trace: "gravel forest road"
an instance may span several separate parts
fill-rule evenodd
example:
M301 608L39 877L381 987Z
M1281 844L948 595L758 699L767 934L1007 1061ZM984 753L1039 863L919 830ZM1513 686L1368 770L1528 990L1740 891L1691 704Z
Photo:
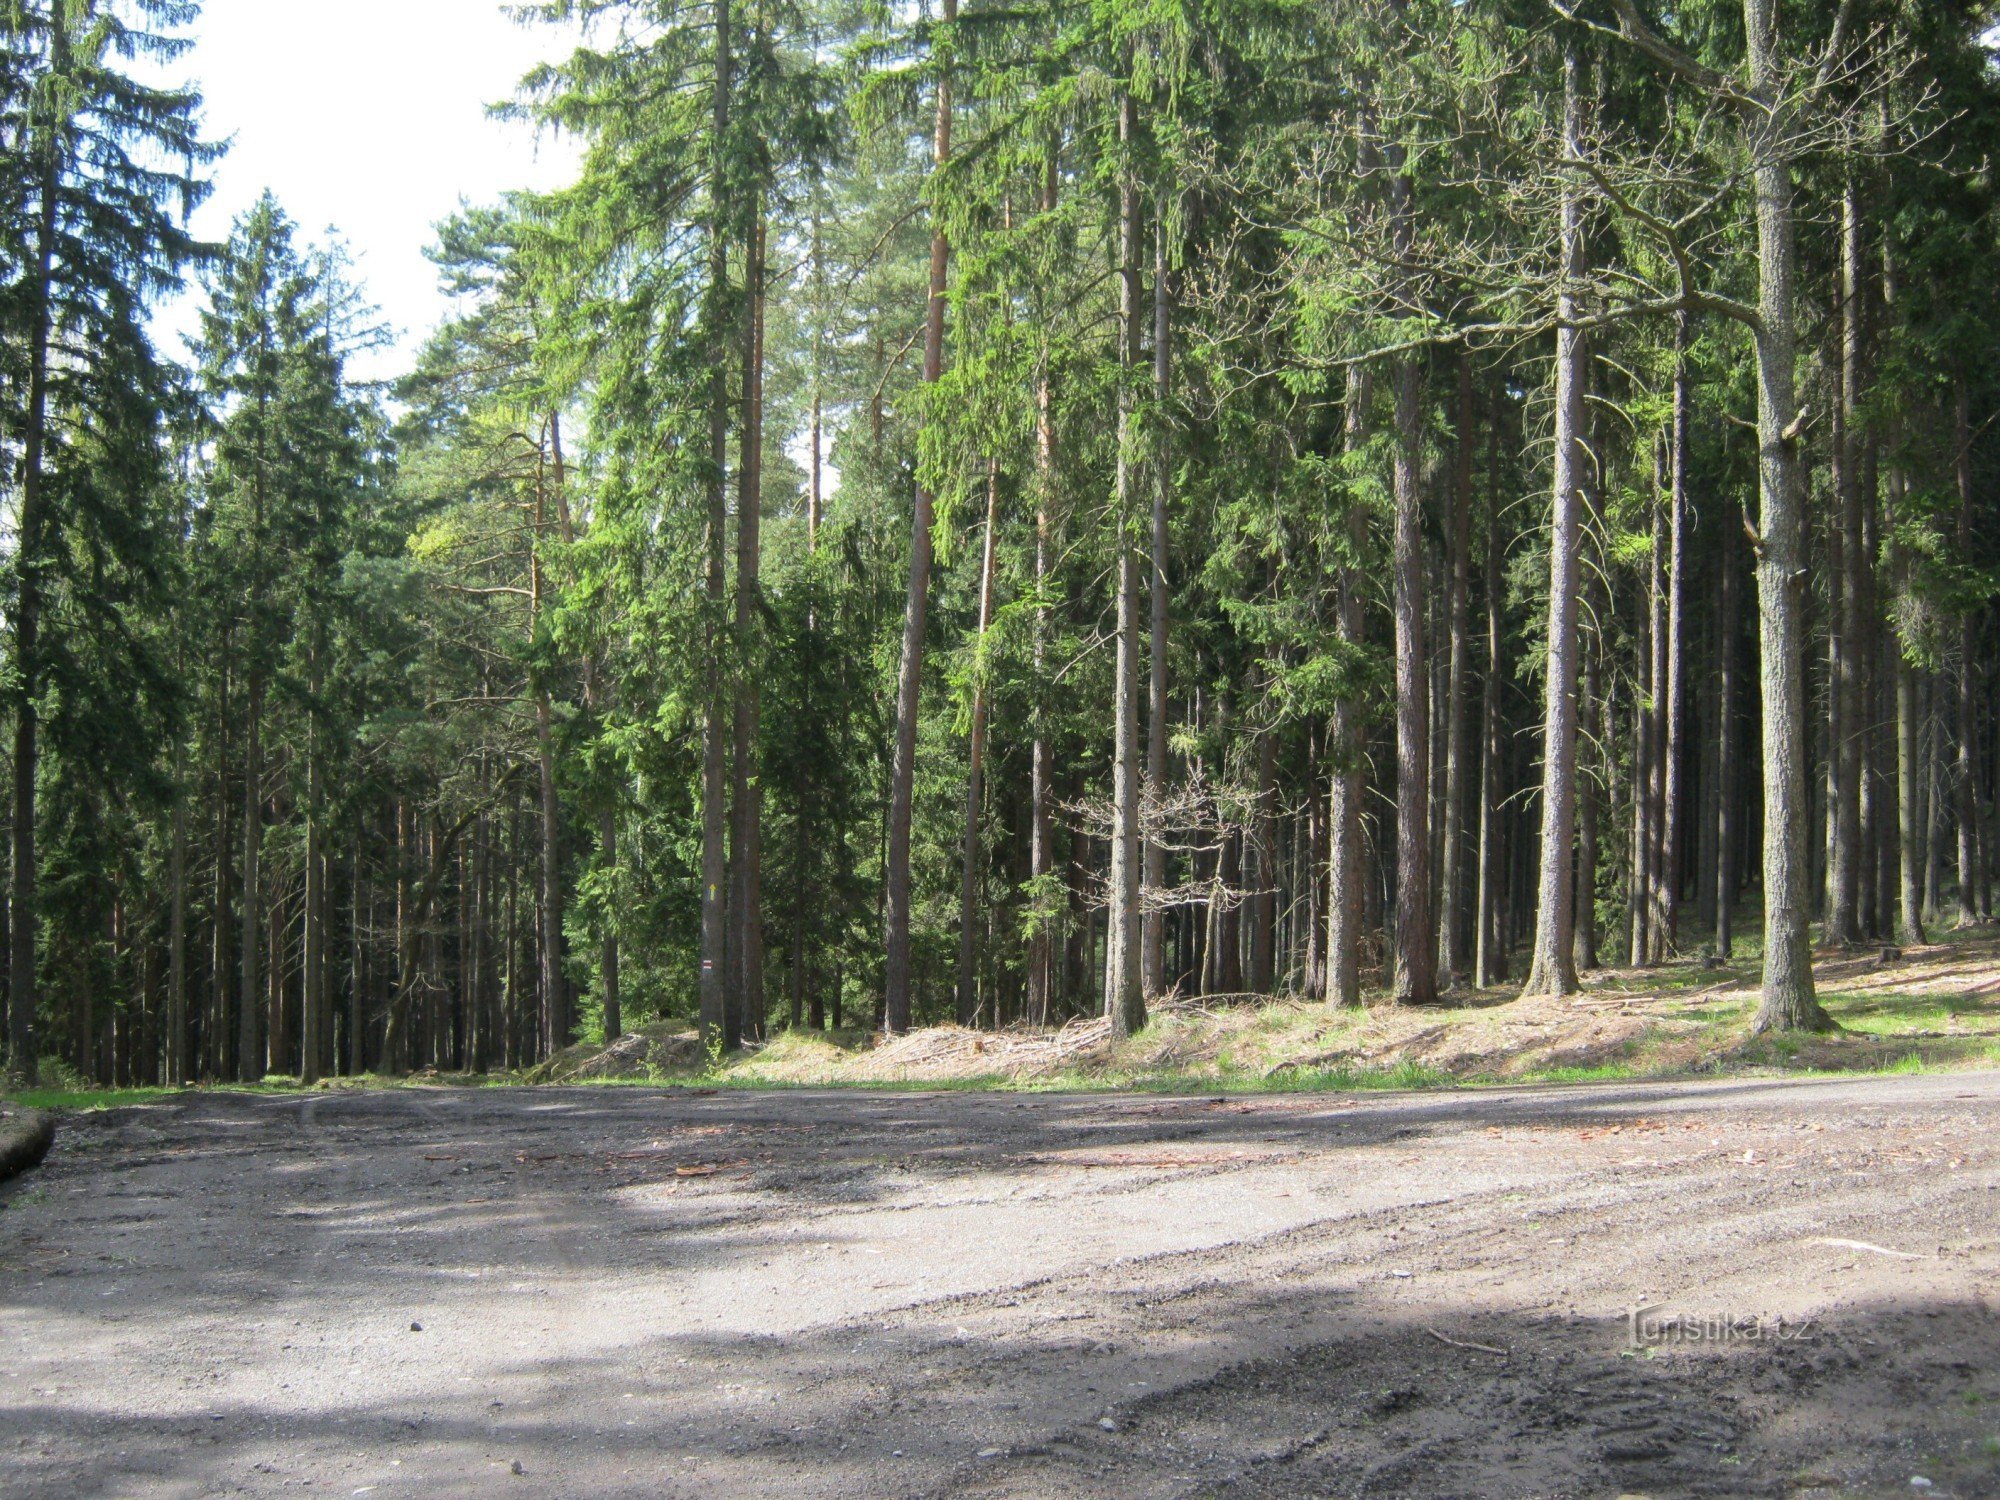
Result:
M201 1094L70 1119L44 1168L0 1190L0 1492L8 1496L1239 1496L2000 1495L2000 1073L1803 1081L1244 1098L563 1088L407 1089L268 1096ZM1740 1324L1725 1340L1659 1327L1673 1313ZM1635 1347L1629 1309L1657 1303Z

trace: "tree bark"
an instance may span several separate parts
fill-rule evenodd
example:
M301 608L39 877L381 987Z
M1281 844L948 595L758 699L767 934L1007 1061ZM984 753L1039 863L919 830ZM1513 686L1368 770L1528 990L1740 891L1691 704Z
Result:
M734 880L732 919L736 945L733 967L737 1009L745 1035L761 1037L765 1023L764 954L761 890L762 870L762 788L758 745L761 702L761 489L762 477L766 222L761 196L754 205L747 249L745 275L749 306L745 339L734 624L736 672L734 716L732 868Z
M1245 909L1249 922L1246 987L1251 993L1266 994L1272 991L1275 977L1276 921L1279 896L1278 877L1276 800L1276 730L1266 729L1258 736L1256 812L1254 816L1256 877L1254 891L1246 897Z
M189 1082L189 1038L187 948L187 864L188 838L184 743L175 736L171 821L170 894L168 937L169 960L166 1005L165 1082L177 1088Z
M1039 349L1035 378L1035 540L1034 569L1037 597L1032 648L1037 704L1031 711L1033 727L1030 774L1030 878L1037 905L1030 939L1025 1005L1028 1019L1038 1027L1049 1024L1055 981L1054 913L1046 888L1054 871L1051 805L1053 770L1046 711L1040 702L1047 679L1047 589L1050 567L1051 518L1054 478L1054 428L1048 342L1045 336ZM1053 213L1057 203L1058 160L1053 146L1045 159L1040 205L1044 216Z
M1659 964L1665 956L1662 891L1664 884L1663 855L1666 664L1666 589L1663 574L1667 541L1667 496L1668 438L1664 437L1654 445L1654 481L1652 493L1652 545L1648 561L1647 613L1644 638L1646 682L1642 701L1637 705L1644 727L1644 775L1640 790L1644 815L1638 828L1644 845L1643 878L1640 887L1645 919L1643 944L1633 955L1634 966Z
M884 1026L892 1034L908 1030L912 1017L910 844L923 651L933 553L933 498L921 483L916 487L911 538L911 558L898 679L886 866ZM928 385L941 377L949 253L949 243L940 226L932 235L923 376ZM952 83L949 63L939 68L933 146L934 172L942 172L951 155ZM943 0L942 19L947 28L957 21L957 0Z
M1486 663L1482 687L1482 757L1480 773L1474 986L1482 990L1504 982L1506 965L1500 909L1504 876L1501 856L1503 840L1501 799L1506 745L1501 716L1501 690L1503 610L1503 547L1498 472L1500 407L1496 393L1488 432L1489 498L1486 521L1484 580Z
M705 655L701 821L701 910L698 988L702 1046L711 1054L734 1046L736 1020L727 983L731 939L727 849L728 678L722 648L726 610L727 450L730 420L730 328L728 267L733 208L723 187L731 170L729 134L733 63L730 0L714 0L715 58L711 100L710 176L712 185L703 314L708 350L709 471L706 477L704 557Z
M1921 825L1919 838L1923 863L1919 875L1919 914L1926 933L1938 919L1938 902L1942 887L1941 836L1937 762L1938 728L1936 712L1937 682L1933 674L1919 666L1912 668L1916 714L1917 786L1916 794Z
M307 817L302 922L302 977L301 990L300 1081L307 1086L317 1083L327 1070L327 1046L332 1028L326 1011L323 775L317 707L322 692L320 631L315 623L309 665L311 702L307 710Z
M1470 532L1477 421L1470 354L1462 351L1457 362L1458 416L1453 512L1450 539L1450 592L1447 606L1448 652L1445 721L1445 791L1443 800L1438 923L1438 982L1449 991L1462 975L1461 935L1465 806L1469 768L1466 703L1469 641Z
M1665 661L1664 748L1660 842L1660 876L1659 951L1663 962L1678 957L1680 901L1683 878L1683 818L1686 724L1685 645L1685 598L1688 510L1688 471L1692 397L1688 364L1689 316L1684 310L1677 319L1673 431L1669 497Z
M1167 774L1168 685L1167 664L1170 595L1168 571L1170 556L1169 514L1173 483L1167 402L1171 391L1172 301L1168 259L1166 202L1162 199L1155 231L1154 297L1154 480L1151 521L1148 725L1146 759L1146 795L1156 806L1164 800ZM1164 910L1149 898L1142 922L1140 956L1142 992L1150 998L1163 992ZM1145 841L1143 884L1148 891L1161 891L1166 887L1166 851L1158 835Z
M509 809L506 910L507 970L503 1002L506 1013L506 1061L509 1068L517 1069L527 1062L522 1035L522 947L523 935L520 917L522 830L522 818L518 793Z
M1810 878L1804 676L1804 582L1806 575L1802 487L1798 451L1801 413L1797 401L1794 214L1786 82L1777 40L1778 0L1744 0L1751 91L1761 108L1747 123L1756 204L1759 286L1756 338L1760 487L1757 572L1760 610L1765 822L1764 846L1765 958L1761 1003L1754 1031L1828 1030L1833 1025L1816 1000L1809 936Z
M548 1056L569 1045L572 1038L563 974L563 907L560 872L560 812L555 773L552 703L546 685L537 683L534 688L541 835L540 840L540 995L542 1011L542 1050ZM531 622L537 620L543 606L545 584L540 547L545 516L538 496L531 564ZM531 623L531 632L540 628Z
M620 950L617 920L615 910L606 914L600 949L603 1033L606 1044L622 1036L622 1000L620 978ZM608 878L615 881L618 864L616 809L607 806L599 813L599 847Z
M1922 945L1926 940L1923 915L1924 823L1921 802L1920 708L1916 674L1900 627L1894 634L1894 687L1896 711L1899 836L1898 844L1900 905L1898 938L1904 945ZM1909 562L1900 545L1893 552L1894 582L1900 606L1899 619L1908 619Z
M985 650L992 619L999 483L998 459L989 457L987 469L986 510L982 545L974 692L971 716L967 787L963 833L958 970L957 1019L960 1026L972 1027L979 1022L976 939L981 848L980 821L983 799L988 710Z
M1737 878L1737 779L1735 730L1740 652L1738 611L1740 588L1737 554L1740 545L1734 527L1725 519L1719 539L1720 598L1718 611L1717 720L1714 730L1718 743L1718 771L1715 891L1714 954L1725 963L1733 957L1733 923Z
M38 985L39 914L37 836L38 737L40 676L39 642L46 500L44 494L49 370L53 332L53 285L62 165L60 135L51 125L39 147L41 155L33 269L29 281L28 393L22 433L19 506L16 519L14 627L15 709L8 1040L13 1069L31 1086L39 1076ZM68 24L53 12L50 27L51 72L60 77L67 69Z
M1341 1006L1360 1005L1360 936L1364 918L1361 820L1363 793L1361 710L1353 695L1344 695L1335 703L1328 739L1333 768L1329 805L1330 864L1327 953L1329 1003ZM1350 497L1346 508L1344 549L1337 575L1337 634L1350 655L1359 648L1363 633L1362 564L1367 542L1367 509L1357 497ZM1364 443L1372 383L1363 366L1353 366L1346 379L1343 447L1350 462Z
M1594 632L1592 639L1578 641L1583 658L1583 691L1578 703L1579 752L1576 776L1577 841L1572 950L1579 975L1599 969L1601 962L1596 900L1599 878L1601 839L1607 782L1605 772L1584 769L1581 742L1581 716L1593 704L1601 714L1601 742L1606 746L1611 745L1612 706L1603 684L1605 646L1600 633Z
M1327 982L1324 942L1327 926L1325 911L1326 883L1319 861L1320 851L1328 847L1325 802L1317 775L1308 774L1302 838L1298 851L1299 875L1306 897L1303 968L1300 992L1307 997L1324 995ZM1312 721L1307 730L1306 765L1314 768L1322 763L1322 726ZM1187 931L1184 907L1180 915L1183 934ZM1188 967L1184 957L1179 970L1184 975Z
M1688 851L1693 860L1695 925L1704 933L1713 932L1716 910L1715 872L1716 868L1715 834L1718 815L1719 739L1714 730L1718 714L1717 677L1713 668L1719 658L1718 633L1712 615L1706 633L1708 670L1702 680L1700 706L1694 722L1699 739L1697 779L1698 786L1693 808L1693 837Z
M1979 753L1976 680L1976 626L1974 613L1967 609L1959 619L1959 660L1956 678L1957 738L1954 789L1957 809L1958 927L1976 926L1980 919L1978 896L1983 886L1980 801L1977 784ZM1956 544L1960 558L1970 558L1973 499L1969 399L1964 379L1959 380L1954 403L1955 474L1957 487Z
M1651 734L1652 720L1647 706L1650 660L1650 612L1642 614L1638 633L1639 665L1633 693L1631 737L1633 752L1630 805L1631 813L1628 853L1628 964L1635 969L1647 964L1650 936L1652 868L1649 825L1652 760Z
M1397 812L1394 1000L1399 1005L1426 1005L1436 1000L1436 938L1432 922L1429 815L1430 684L1425 633L1425 573L1422 532L1420 368L1413 354L1397 357L1393 366L1396 445L1393 473L1394 521L1394 623L1396 694ZM1398 262L1407 264L1414 246L1413 185L1403 169L1404 147L1391 148L1391 232Z
M211 927L210 1014L204 1028L205 1076L218 1079L235 1076L230 1054L230 987L234 968L229 950L230 912L232 904L232 835L228 778L228 727L231 722L229 689L232 673L232 629L225 623L222 632L222 647L218 664L215 785L215 878Z
M1835 669L1832 696L1834 837L1829 852L1825 937L1833 945L1859 942L1861 798L1865 656L1861 648L1866 632L1864 501L1856 460L1861 375L1863 286L1859 215L1856 191L1851 175L1843 187L1841 210L1840 277L1841 352L1837 367L1840 390L1835 409L1834 474L1839 516L1833 539L1837 601L1831 652Z
M260 961L263 939L263 905L261 884L262 800L261 716L263 690L262 673L252 658L247 694L242 822L242 876L237 1033L237 1078L251 1083L264 1077L266 1069L261 1021L263 1000Z
M1577 327L1577 291L1584 267L1584 233L1580 182L1572 173L1565 177L1562 206L1562 283L1559 291L1555 392L1555 431L1543 770L1543 818L1535 940L1525 995L1570 995L1579 990L1574 961L1574 854L1577 721L1578 583L1584 453L1580 449L1586 353L1583 331ZM1572 162L1581 159L1583 120L1579 49L1570 39L1564 57L1564 155Z
M1131 371L1139 355L1139 196L1130 156L1134 145L1134 104L1128 91L1118 100L1121 155L1119 258L1120 368L1117 451L1113 524L1117 558L1116 645L1113 765L1114 824L1111 843L1104 1005L1115 1037L1133 1034L1145 1026L1145 999L1138 955L1142 900L1140 825L1143 765L1138 740L1140 704L1139 661L1140 610L1139 558L1134 536L1137 421Z

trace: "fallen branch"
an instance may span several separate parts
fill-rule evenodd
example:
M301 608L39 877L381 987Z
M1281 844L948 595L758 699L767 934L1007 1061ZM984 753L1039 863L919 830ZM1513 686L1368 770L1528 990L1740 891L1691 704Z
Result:
M1452 1339L1434 1329L1426 1327L1424 1331L1442 1344L1459 1349L1485 1353L1503 1357L1510 1357L1509 1351L1503 1348Z

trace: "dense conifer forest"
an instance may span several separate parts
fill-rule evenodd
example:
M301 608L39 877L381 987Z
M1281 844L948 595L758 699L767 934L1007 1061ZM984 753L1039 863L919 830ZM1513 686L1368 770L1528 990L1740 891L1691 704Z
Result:
M687 1018L720 1051L787 1029L1046 1026L1088 1013L1135 1032L1162 995L1256 993L1422 1006L1468 986L1567 995L1591 969L1750 953L1764 966L1760 1030L1820 1029L1813 946L1893 945L1989 918L2000 861L2000 682L1995 663L2000 77L1976 0L1237 0L1223 4L554 0L516 7L550 52L503 108L583 148L572 185L464 207L430 250L455 311L393 385L351 375L376 333L365 286L268 196L213 245L184 228L220 154L181 61L195 0L7 0L0 8L0 452L4 452L5 993L10 1064L123 1083L514 1069L645 1020ZM199 336L162 338L153 311L179 287L200 289Z

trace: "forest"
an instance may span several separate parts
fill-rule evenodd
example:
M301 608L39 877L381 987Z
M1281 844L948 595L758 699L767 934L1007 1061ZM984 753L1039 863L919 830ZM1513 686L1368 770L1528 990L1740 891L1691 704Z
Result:
M1162 996L1256 994L1418 1007L1470 988L1566 996L1594 969L1749 956L1763 965L1759 1031L1823 1030L1813 949L1895 946L1990 919L2000 848L1994 525L2000 403L1994 7L1974 0L918 0L539 0L511 10L550 35L549 60L495 108L582 149L571 185L463 207L429 249L455 312L392 384L352 375L377 323L350 263L267 196L214 245L186 229L221 152L182 64L195 0L7 0L0 7L0 447L4 447L5 993L10 1067L114 1084L509 1071L650 1019L687 1020L714 1057L785 1030L1046 1027L1088 1014L1135 1033ZM199 335L169 348L153 312L182 287L200 289Z

